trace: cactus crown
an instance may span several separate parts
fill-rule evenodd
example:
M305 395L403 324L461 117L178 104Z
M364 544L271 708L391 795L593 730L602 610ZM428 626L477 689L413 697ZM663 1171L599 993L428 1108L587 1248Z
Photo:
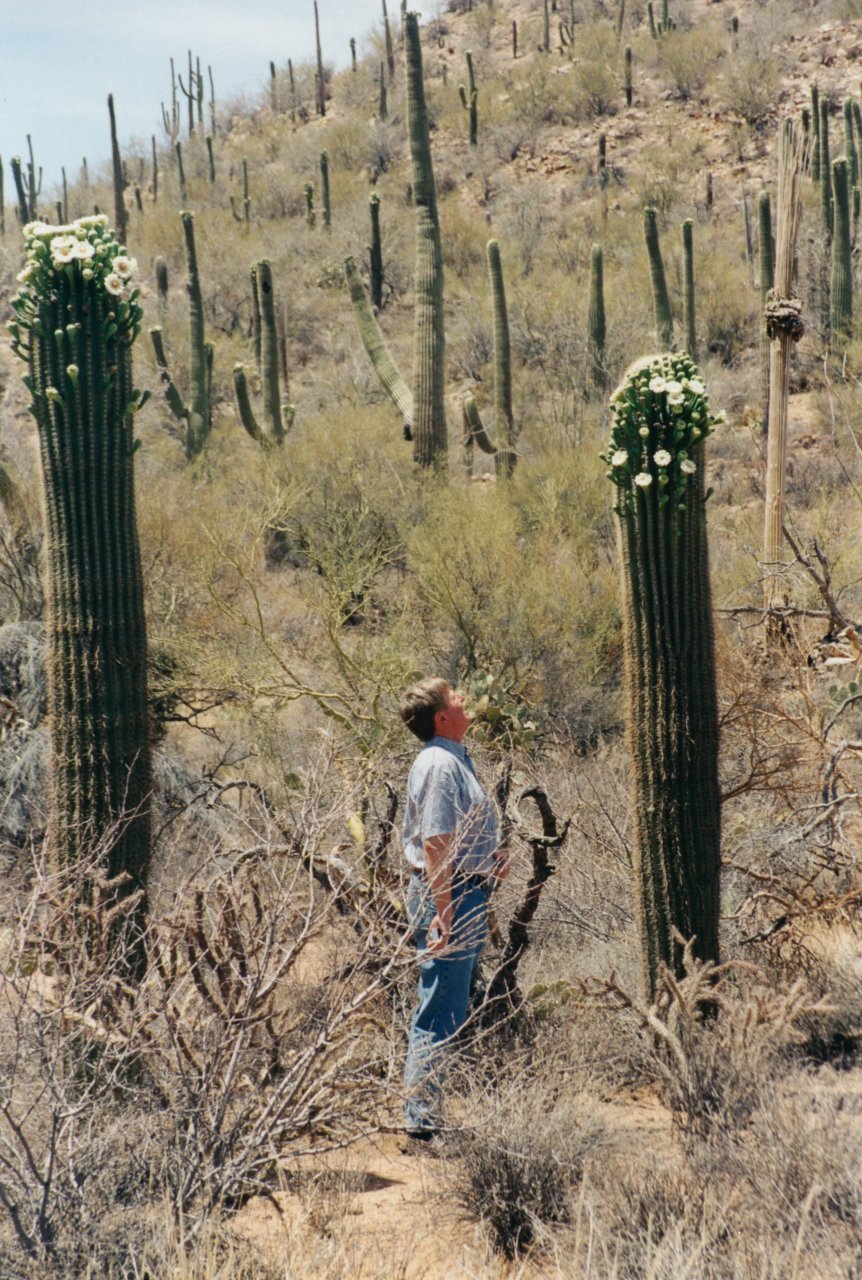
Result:
M103 290L110 296L117 340L131 343L138 334L143 313L137 303L139 292L133 285L137 264L109 228L107 216L99 214L83 217L68 225L52 226L39 221L29 223L22 229L26 242L26 264L17 277L20 287L10 302L17 316L8 325L17 349L20 344L21 329L28 331L39 326L39 307L47 300L56 299L78 280L90 287Z
M611 397L613 415L609 448L601 458L610 465L609 477L617 488L616 514L622 516L632 507L637 486L645 491L656 485L659 507L672 503L679 510L684 510L688 489L698 468L694 458L698 446L723 419L723 415L711 416L706 390L696 365L684 354L670 353L645 357L632 365Z

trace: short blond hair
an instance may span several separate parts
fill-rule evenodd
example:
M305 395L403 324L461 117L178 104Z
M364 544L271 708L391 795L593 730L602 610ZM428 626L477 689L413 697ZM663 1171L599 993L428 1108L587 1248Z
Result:
M400 706L400 715L406 726L422 741L427 743L435 734L435 718L437 711L446 709L446 695L450 687L448 681L441 677L432 677L421 681L413 685L404 692Z

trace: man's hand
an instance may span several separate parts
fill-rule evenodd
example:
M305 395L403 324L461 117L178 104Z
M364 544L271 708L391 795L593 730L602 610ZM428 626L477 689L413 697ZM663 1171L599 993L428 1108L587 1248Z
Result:
M434 916L429 927L426 939L426 949L430 952L436 954L445 950L449 943L452 925L453 908L451 902L448 906Z
M453 919L453 908L451 890L452 864L452 836L447 834L429 838L424 845L427 878L437 911L426 935L426 949L435 955L445 950L449 943Z

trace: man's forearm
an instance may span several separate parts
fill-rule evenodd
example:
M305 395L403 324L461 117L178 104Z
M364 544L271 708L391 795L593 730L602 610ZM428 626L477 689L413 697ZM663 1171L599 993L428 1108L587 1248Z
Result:
M430 891L434 900L437 912L442 917L451 910L452 890L452 835L439 835L426 840L424 844L426 871Z

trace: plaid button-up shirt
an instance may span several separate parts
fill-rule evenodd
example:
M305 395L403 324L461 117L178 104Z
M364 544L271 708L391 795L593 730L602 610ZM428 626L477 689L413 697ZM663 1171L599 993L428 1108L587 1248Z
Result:
M435 735L418 753L409 773L403 827L403 847L408 863L417 870L425 869L424 842L435 836L454 834L454 866L464 875L488 876L494 868L494 854L500 839L496 807L477 778L466 746Z

